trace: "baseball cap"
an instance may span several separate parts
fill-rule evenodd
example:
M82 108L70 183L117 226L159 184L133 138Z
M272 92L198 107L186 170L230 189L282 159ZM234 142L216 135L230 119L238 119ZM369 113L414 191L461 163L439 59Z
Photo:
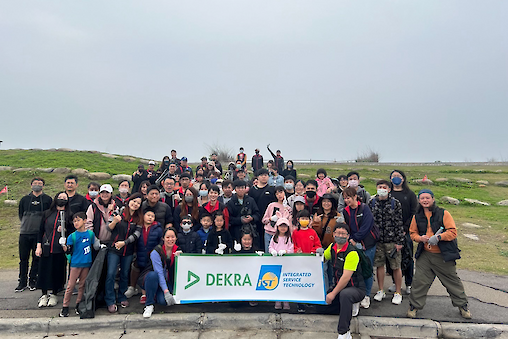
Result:
M187 157L183 157L182 156L181 161L188 161Z
M148 164L151 165L155 165L155 161L151 160L151 162L150 160Z
M207 160L207 158L208 157L204 156L199 160Z
M99 192L101 192L105 191L111 193L113 192L113 189L111 185L109 184L105 184L101 186Z
M294 203L299 202L304 203L305 205L305 201L304 197L300 196L296 196L294 200Z

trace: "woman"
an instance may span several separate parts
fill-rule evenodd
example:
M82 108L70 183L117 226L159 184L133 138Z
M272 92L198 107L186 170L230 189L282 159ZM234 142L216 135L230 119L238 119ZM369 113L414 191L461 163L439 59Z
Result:
M148 188L151 184L148 180L144 180L146 181L141 182L139 187L138 192L139 193L142 195L143 200L145 200L147 196L147 192Z
M199 206L197 198L198 194L197 190L192 187L188 187L184 192L184 197L177 207L175 209L173 217L173 223L176 227L177 231L179 231L181 218L189 214L192 216L193 228L192 230L195 231L199 230L200 226L199 221Z
M174 284L175 256L181 253L176 245L177 235L177 231L172 227L167 227L163 233L163 245L157 245L150 254L150 258L148 266L141 275L139 279L139 284L146 292L146 302L143 314L143 318L150 318L153 312L155 302L164 305L170 306L174 305L175 301L172 294Z
M288 198L287 199L288 204L292 209L294 206L294 202L297 196L303 197L305 194L305 183L301 180L297 180L294 186L295 193Z
M68 196L66 192L60 192L56 194L49 210L45 211L43 216L38 235L36 251L36 256L40 257L39 268L37 283L37 289L42 289L42 295L38 302L38 307L55 306L57 303L56 293L63 289L66 276L66 260L63 248L60 244L60 238L62 235L62 227L64 227L65 234L63 240L65 245L65 236L73 232L74 228L72 222ZM47 292L51 290L51 295Z
M141 194L136 193L127 200L127 205L122 215L116 215L113 219L108 228L111 233L111 238L112 242L107 255L107 270L105 290L105 299L109 312L113 313L117 311L116 302L119 301L123 308L128 307L129 303L125 294L128 288L130 267L132 262L134 251L134 246L142 231L143 217L141 209L142 198ZM120 267L120 271L118 295L118 299L116 300L114 287L118 264Z
M155 174L155 175L157 179L163 174L165 170L169 169L170 159L170 157L166 155L167 156L164 156L160 164L160 166L157 170Z
M347 187L342 193L346 206L343 214L345 221L350 228L350 240L351 244L364 250L366 255L370 260L373 267L374 257L376 250L376 243L380 233L374 225L374 221L372 213L368 205L362 203L358 199L357 191L352 187ZM370 294L373 283L373 277L365 280L366 290L366 295L360 304L364 308L368 308L370 305Z
M288 160L286 164L286 168L283 170L281 175L285 178L286 177L289 175L295 178L297 178L297 173L295 169L294 168L294 164L292 160Z
M208 196L210 186L210 182L208 180L204 180L199 186L199 190L198 205L201 206L207 203L209 199Z
M337 187L337 193L342 193L342 192L348 185L348 180L346 175L339 175L337 179L339 183L339 184Z
M221 203L218 199L220 192L219 186L215 185L211 185L209 189L208 194L209 201L201 206L200 211L200 215L201 215L207 212L210 214L212 214L217 211L221 211L224 218L224 229L229 230L229 212L225 204Z

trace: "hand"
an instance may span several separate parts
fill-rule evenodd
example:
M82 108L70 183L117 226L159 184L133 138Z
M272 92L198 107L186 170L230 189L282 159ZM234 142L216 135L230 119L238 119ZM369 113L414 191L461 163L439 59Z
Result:
M327 188L326 192L328 193L332 193L332 188L328 187L330 188Z
M395 245L395 249L396 247L397 251L401 251L401 250L403 247L403 245Z
M214 250L216 251L213 251L217 254L222 255L224 254L224 249L221 249L220 247Z
M234 246L234 250L236 251L240 251L241 249L241 244L237 243L237 242L235 239Z
M108 247L107 246L106 244L101 244L100 247L100 249L104 249Z
M164 293L164 296L167 306L173 306L175 303L175 301L173 296L169 291Z
M264 252L262 251L256 251L255 253L259 256L263 256Z
M279 256L282 256L287 253L287 251L282 249L283 250L279 250L278 253Z
M434 235L433 236L432 235L428 241L428 244L434 246L438 244L439 240L438 236Z
M277 215L273 215L270 219L271 221L276 222L278 219Z
M301 248L298 248L296 252L296 253L300 253L298 254L302 253L302 252Z
M59 243L62 247L66 245L66 239L62 237L59 238Z
M122 216L120 215L115 215L113 218L113 220L115 223L116 224L120 223L122 220Z
M421 236L420 237L420 242L427 243L429 241L429 237L425 235Z
M37 247L35 253L37 257L40 257L42 254L42 248L40 244L37 244Z
M350 243L354 246L356 246L356 242L354 240L350 239Z
M277 251L273 249L271 251L270 249L270 254L275 257L276 256L278 255Z
M119 250L125 246L125 241L119 241L114 244L114 245L117 250Z
M175 252L175 256L178 256L183 253L181 250L179 250Z
M268 143L267 148L269 148L270 144L269 145Z
M58 226L57 231L58 232L60 233L61 231L61 226Z
M322 219L323 214L319 215L316 214L318 213L316 213L313 218L313 221L316 222L320 223L321 221L321 217Z
M326 303L330 305L336 297L336 294L333 292L331 292L326 295Z
M218 245L218 248L222 250L226 249L227 245L226 244L222 244L222 243Z
M321 246L320 248L317 248L316 251L316 255L319 256L323 256L324 254L324 250Z

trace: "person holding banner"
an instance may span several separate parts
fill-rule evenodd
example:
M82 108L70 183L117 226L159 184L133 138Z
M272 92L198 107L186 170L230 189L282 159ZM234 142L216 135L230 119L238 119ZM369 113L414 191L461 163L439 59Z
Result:
M206 246L206 254L229 254L233 247L233 240L231 235L229 231L225 227L225 217L221 210L214 212L212 216L213 220L213 228L208 236Z
M175 262L175 256L179 255L181 252L176 244L177 238L177 233L176 229L172 227L167 227L163 233L163 245L157 245L150 254L150 258L148 265L142 273L139 279L139 284L146 292L146 302L143 314L143 318L150 318L154 310L154 306L155 302L162 305L172 306L176 303L172 295L172 291L174 284Z
M352 339L349 329L353 312L357 313L359 308L358 303L365 297L366 291L366 287L361 268L359 255L355 248L349 241L350 231L348 225L344 223L337 223L334 228L333 234L334 238L334 243L330 244L324 253L325 260L330 262L333 269L333 287L326 296L326 302L333 308L338 308L340 316L338 326L339 339ZM353 311L353 304L356 304L355 310Z

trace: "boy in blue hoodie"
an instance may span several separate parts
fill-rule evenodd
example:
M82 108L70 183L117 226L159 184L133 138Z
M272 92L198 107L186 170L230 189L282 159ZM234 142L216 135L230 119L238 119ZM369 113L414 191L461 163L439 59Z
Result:
M209 232L211 231L212 221L212 217L210 214L205 212L201 214L201 220L200 218L201 227L197 232L197 233L200 237L202 241L203 246L203 250L204 250L205 250L207 242ZM203 251L203 255L205 252Z

